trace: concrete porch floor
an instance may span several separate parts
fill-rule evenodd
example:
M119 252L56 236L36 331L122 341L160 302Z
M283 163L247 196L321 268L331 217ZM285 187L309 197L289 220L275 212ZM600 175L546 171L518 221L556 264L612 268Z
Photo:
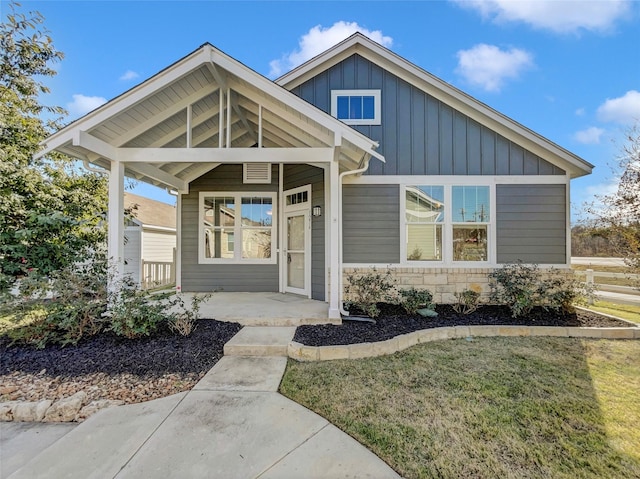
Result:
M199 317L224 321L237 322L245 326L297 326L305 324L322 324L326 323L341 324L341 319L328 319L328 303L309 299L298 295L268 292L249 293L245 292L217 292L200 305ZM205 293L183 293L186 305L190 306L191 298L195 295L201 295Z

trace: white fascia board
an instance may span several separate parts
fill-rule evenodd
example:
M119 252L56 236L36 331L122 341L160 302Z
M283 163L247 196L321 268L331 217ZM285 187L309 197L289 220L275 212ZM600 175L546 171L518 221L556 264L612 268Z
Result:
M208 60L204 55L204 49L201 48L137 86L118 96L100 107L68 125L44 140L45 151L51 151L57 147L49 145L61 145L71 140L74 132L79 130L88 131L105 121L145 99L159 90L201 66Z
M82 130L74 130L72 136L72 145L83 148L96 154L104 158L112 160L118 160L118 153L119 149L114 147L111 145Z
M210 62L220 66L234 75L268 94L277 100L295 109L319 124L332 131L340 131L353 143L368 152L378 146L377 142L370 139L297 96L268 79L250 69L236 60L210 46Z
M322 148L124 148L118 149L118 156L119 160L129 164L133 169L132 163L170 163L179 162L202 163L253 163L257 162L264 163L285 163L328 162L333 160L333 148L326 147Z
M288 89L294 88L318 73L317 69L325 70L356 53L369 60L482 124L496 131L542 157L549 153L559 160L558 166L572 173L573 178L591 173L592 165L572 153L501 113L383 47L361 35L354 35L345 41L276 80L278 84Z

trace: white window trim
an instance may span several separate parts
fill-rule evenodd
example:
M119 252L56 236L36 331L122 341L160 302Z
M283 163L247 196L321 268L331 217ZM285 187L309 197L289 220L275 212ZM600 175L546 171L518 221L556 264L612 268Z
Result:
M348 125L381 125L381 90L377 89L359 89L357 90L331 90L331 116L337 119L337 103L338 97L345 96L374 96L374 119L341 119L339 120Z
M198 264L277 264L277 243L276 239L277 233L277 192L259 192L221 191L201 191L199 194L198 221ZM233 197L241 215L241 199L244 197L270 197L272 201L271 247L271 258L265 259L242 259L242 227L240 221L236 221L234 227L234 240L240 238L239 245L234 241L234 259L218 258L206 258L204 254L204 246L205 228L201 221L204 216L204 197L220 196Z
M443 181L444 177L431 177L427 179L417 176L410 182L399 183L400 205L400 265L410 267L433 268L483 268L493 266L497 257L496 230L495 210L496 206L496 186L491 178L483 181L477 177L470 179L466 178ZM420 186L422 185L439 186L444 186L444 202L445 206L444 217L442 224L442 260L411 261L407 259L406 186ZM454 223L452 212L452 186L489 186L490 221L482 223ZM487 226L487 261L453 261L453 226L461 224L481 224Z

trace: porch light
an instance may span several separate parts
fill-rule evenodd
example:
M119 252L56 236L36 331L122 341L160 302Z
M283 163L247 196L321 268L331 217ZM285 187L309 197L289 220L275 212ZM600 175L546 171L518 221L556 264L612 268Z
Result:
M315 217L320 217L322 214L322 210L321 206L314 206L312 210L312 215Z

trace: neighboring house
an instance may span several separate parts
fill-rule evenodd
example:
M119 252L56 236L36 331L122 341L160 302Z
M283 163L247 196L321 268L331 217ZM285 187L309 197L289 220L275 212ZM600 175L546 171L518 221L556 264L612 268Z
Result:
M561 267L569 266L569 180L591 173L590 164L361 35L356 34L273 82L208 44L48 138L43 152L58 150L110 170L110 257L123 259L122 202L124 175L177 191L177 289L185 291L265 291L297 293L329 303L329 316L340 315L344 273L354 269L391 268L401 284L430 288L437 301L452 301L454 292L467 288L486 289L487 274L500 265L517 260Z
M126 221L124 232L125 237L124 252L124 272L130 275L135 282L147 287L154 286L154 283L165 284L173 282L175 279L172 273L175 271L174 259L176 244L176 208L168 204L126 192L124 192L124 205L126 209L131 211L131 218Z

